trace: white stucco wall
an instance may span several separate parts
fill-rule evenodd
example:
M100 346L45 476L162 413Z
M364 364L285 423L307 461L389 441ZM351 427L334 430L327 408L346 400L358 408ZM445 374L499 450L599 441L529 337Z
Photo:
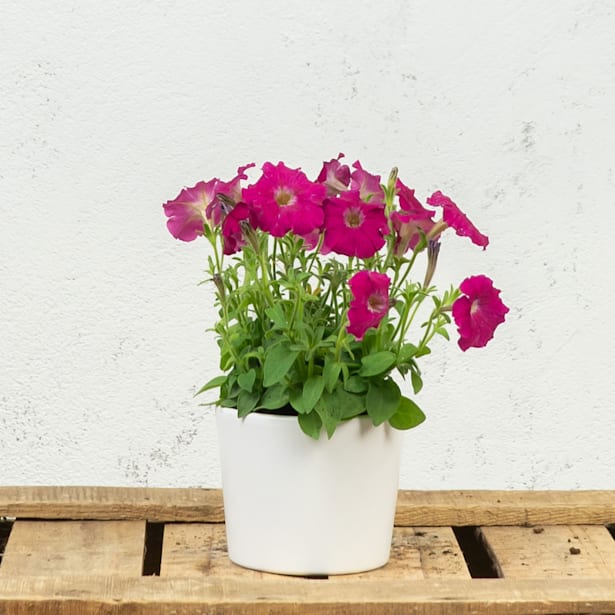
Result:
M0 484L79 484L177 486L219 486L219 470L212 412L191 395L216 372L217 352L208 328L214 320L211 289L202 285L206 243L180 244L167 233L161 203L200 179L229 178L240 163L283 160L312 174L340 151L385 175L393 164L422 198L438 187L454 198L492 242L485 253L458 237L446 238L436 282L446 285L474 272L491 274L512 311L486 350L463 353L444 341L424 365L426 386L419 399L429 418L422 427L406 434L401 484L405 488L615 488L614 333L611 310L615 302L613 263L615 256L615 6L612 1L564 0L558 2L421 0L276 2L110 1L3 1L0 17Z

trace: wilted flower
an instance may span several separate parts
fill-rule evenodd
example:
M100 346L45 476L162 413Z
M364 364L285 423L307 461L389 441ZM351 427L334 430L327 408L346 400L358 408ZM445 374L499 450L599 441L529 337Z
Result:
M377 203L384 204L384 194L380 182L380 176L371 174L363 169L359 161L357 161L352 165L355 170L351 175L350 190L358 191L361 199L365 202L372 203Z
M338 161L345 155L341 152L337 158L324 163L321 171L316 181L323 184L327 187L327 192L328 196L333 196L347 189L350 182L350 170L348 166Z
M419 241L421 231L426 235L431 231L434 226L433 216L436 215L434 211L426 209L414 195L415 191L404 185L401 180L397 179L396 186L399 199L400 211L396 211L392 212L391 217L394 228L397 234L396 249L396 255L401 256L409 249L414 250Z

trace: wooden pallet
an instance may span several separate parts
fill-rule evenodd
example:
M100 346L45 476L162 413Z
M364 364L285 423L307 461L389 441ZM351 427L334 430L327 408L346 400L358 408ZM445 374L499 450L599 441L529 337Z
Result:
M492 491L400 492L391 560L387 566L369 573L321 578L287 577L246 570L231 563L226 554L221 493L217 490L175 489L0 487L0 614L57 613L76 615L124 613L189 615L196 614L357 614L524 613L615 613L615 491L545 492L498 492Z

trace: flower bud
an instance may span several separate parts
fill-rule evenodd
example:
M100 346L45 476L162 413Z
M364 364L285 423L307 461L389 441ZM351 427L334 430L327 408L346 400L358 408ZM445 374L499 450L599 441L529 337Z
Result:
M424 288L427 288L430 284L436 269L437 262L441 243L437 240L430 239L428 242L427 251L428 257L427 268L423 285Z

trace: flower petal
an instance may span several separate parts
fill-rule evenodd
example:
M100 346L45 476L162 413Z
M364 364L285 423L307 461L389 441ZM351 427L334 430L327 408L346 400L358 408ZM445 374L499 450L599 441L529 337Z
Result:
M498 325L504 322L505 316L509 311L500 298L500 290L495 288L491 279L483 275L467 277L460 285L460 289L464 294L455 301L452 308L453 317L457 326L460 337L458 343L463 352L471 347L483 347L493 338L494 332Z
M458 236L467 236L475 244L485 249L489 242L488 237L480 232L452 200L441 192L437 191L427 199L427 204L443 207L443 221L450 227L454 229Z
M369 328L377 328L389 309L389 294L390 278L385 274L363 270L354 274L348 282L353 296L348 313L349 324L347 328L348 333L354 335L358 341L362 340L365 333Z

